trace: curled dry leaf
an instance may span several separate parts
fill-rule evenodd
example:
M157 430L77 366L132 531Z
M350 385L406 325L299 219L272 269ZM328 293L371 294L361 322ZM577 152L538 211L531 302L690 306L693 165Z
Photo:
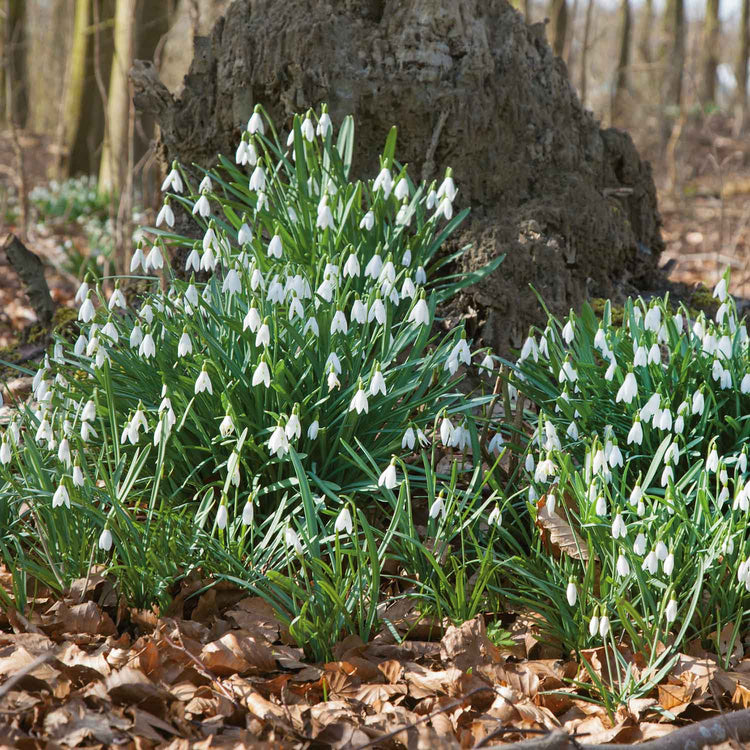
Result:
M450 626L441 640L440 654L443 664L453 664L459 669L464 670L483 664L499 663L502 659L499 649L488 639L484 617L480 615L458 626Z
M551 513L546 500L546 494L538 500L537 509L536 525L545 533L545 543L558 558L562 552L574 559L589 561L589 551L587 545L566 519L558 513L558 507L554 508Z

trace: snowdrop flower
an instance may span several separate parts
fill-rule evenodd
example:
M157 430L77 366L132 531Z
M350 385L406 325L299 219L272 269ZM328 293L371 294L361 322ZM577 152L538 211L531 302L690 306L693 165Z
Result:
M428 306L423 296L420 296L410 313L408 318L408 322L412 322L418 325L430 325L430 315Z
M714 288L713 292L713 296L718 299L722 303L726 301L728 295L727 288L727 283L726 278L721 278Z
M91 292L89 291L86 295L85 299L78 312L78 319L84 323L88 323L93 319L95 312L93 304L91 300Z
M367 413L369 412L367 395L362 386L361 378L358 383L358 389L355 394L350 403L349 411L355 411L360 415L363 411Z
M383 167L375 179L373 186L373 190L376 192L382 189L384 198L386 199L390 196L393 186L393 181L389 168Z
M207 196L203 192L195 203L192 209L192 214L194 215L198 214L202 217L205 218L209 216L211 211L209 202Z
M661 401L661 397L659 393L654 393L640 410L640 418L645 421L650 421L660 408Z
M640 556L645 553L647 541L645 536L642 532L637 535L633 548L635 553Z
M178 170L177 169L177 163L173 162L172 168L161 185L161 191L164 192L171 189L174 193L182 193L184 188L182 180Z
M285 434L289 440L295 439L299 440L301 436L301 425L298 413L298 407L295 405L292 413L287 422L285 429Z
M409 196L409 190L407 178L403 177L396 182L394 190L394 196L400 201L402 201Z
M237 270L233 267L229 271L225 277L222 286L222 293L226 294L228 292L230 296L235 293L240 292L242 289L241 281Z
M627 577L630 573L630 567L628 562L626 558L621 551L616 562L616 569L618 576L623 577Z
M661 364L661 352L658 345L654 343L649 350L648 355L648 364Z
M139 266L143 266L146 271L145 262L145 258L142 250L141 243L139 242L131 260L130 267L130 273L133 274L137 270Z
M651 575L655 575L658 569L658 558L655 549L652 549L649 553L644 560L642 564L642 570L648 571Z
M374 225L375 216L372 210L368 210L359 223L359 228L367 231L371 231Z
M672 426L672 416L670 410L667 408L665 408L659 412L658 422L655 415L654 420L658 429L662 430L667 431L671 430Z
M703 394L701 390L696 390L693 396L692 403L692 414L702 416L704 411L705 403Z
M71 507L70 500L68 492L62 480L53 496L52 503L53 508L65 505L69 510Z
M634 367L643 367L647 366L648 360L648 356L646 348L643 346L638 346L635 351L634 355L633 364Z
M442 493L440 493L430 506L429 513L429 518L434 519L438 517L441 513L444 517L446 511L445 506L442 495Z
M327 204L327 197L325 194L318 205L316 227L320 228L324 230L328 228L334 228L334 219L330 208Z
M0 463L6 465L10 463L11 457L11 451L9 443L7 439L4 436L1 442L0 440Z
M565 343L569 345L573 341L574 337L574 329L572 319L569 319L566 323L562 330L562 336Z
M717 451L714 444L712 443L711 449L707 458L706 465L706 470L710 472L717 472L719 460Z
M373 280L377 280L382 272L383 264L381 256L376 252L367 264L365 268L365 276L372 278Z
M85 350L88 342L85 335L81 334L76 341L74 348L74 352L75 356L81 356ZM134 328L132 333L131 331L131 341L134 334L135 329Z
M605 614L600 618L599 627L599 636L603 639L607 636L610 630L610 621L607 615Z
M276 454L278 458L282 458L285 454L289 452L289 442L284 428L279 420L276 427L272 433L268 443L268 448L271 453Z
M415 273L415 283L423 285L427 283L427 278L425 269L420 265L417 269Z
M627 437L627 445L634 443L638 445L642 445L643 435L643 430L641 424L640 419L637 415L636 418L632 425Z
M333 128L330 116L326 111L323 111L318 121L316 128L316 134L321 137L324 138Z
M303 555L303 547L299 538L295 531L288 526L285 532L285 542L288 548L292 549L296 554Z
M596 500L595 511L596 515L602 517L607 514L607 504L605 496L603 494L599 494Z
M746 394L750 393L750 373L746 373L741 382L740 389L742 394Z
M79 304L83 302L87 296L90 289L88 282L85 279L80 285L78 289L74 298L74 301Z
M330 333L333 335L338 332L347 333L348 329L348 325L344 314L339 308L334 315L331 324Z
M490 453L499 452L502 448L504 444L503 435L499 432L497 432L490 441L488 446L488 450Z
M212 192L213 188L212 182L209 175L205 174L199 185L198 192Z
M337 374L341 374L342 368L339 358L335 352L331 352L328 357L325 364L325 368L331 367Z
M98 548L106 552L107 552L111 549L113 542L113 538L111 533L109 529L105 526L99 537L98 542Z
M615 373L617 368L616 362L613 355L610 364L605 373L605 380L611 382L614 378Z
M392 458L389 464L379 477L378 482L378 486L383 486L387 489L393 489L397 484L397 477L395 463L395 458Z
M197 249L194 245L186 260L185 271L189 271L191 268L196 272L200 270L200 255Z
M386 312L385 307L381 298L378 295L374 300L369 309L367 318L368 322L372 322L374 319L380 325L384 325L386 318Z
M258 329L255 341L255 346L258 347L263 346L267 348L270 344L270 329L268 323L269 318L266 316L262 325Z
M617 513L612 525L612 536L615 540L619 537L625 538L627 534L627 528L621 513Z
M661 486L666 487L669 483L669 482L674 480L674 474L673 470L671 466L666 466L663 471L661 477Z
M547 482L549 477L556 475L556 467L552 459L548 457L544 460L540 461L535 470L534 475L535 481L541 483Z
M263 120L257 108L250 118L247 125L247 130L251 135L259 133L261 136L265 134L265 130Z
M573 607L576 603L577 599L577 588L575 583L572 578L568 581L566 592L566 596L569 606Z
M301 127L301 132L303 136L308 142L313 142L315 135L315 130L309 115L303 120Z
M219 507L216 518L216 524L219 529L225 529L227 525L228 513L226 505L222 502Z
M245 502L246 503L243 509L242 518L242 525L248 526L253 523L254 515L254 508L250 499Z
M156 218L156 227L160 226L162 222L166 222L167 226L171 228L174 226L175 220L173 211L169 204L168 200L165 201Z
M282 244L280 236L275 233L269 243L267 251L268 257L274 257L278 259L282 258Z
M178 356L183 357L188 355L192 353L193 349L191 340L189 335L187 331L187 327L184 327L183 332L178 343Z
M498 527L498 528L502 526L502 514L498 506L495 505L488 518L488 524L490 527L494 525Z
M599 629L600 621L595 609L595 614L591 618L589 622L589 633L591 637L595 636Z
M636 379L634 373L630 370L627 374L616 396L616 402L623 401L629 405L638 393L638 388Z
M574 383L578 378L577 370L571 365L570 361L566 358L562 365L561 369L558 376L558 380L560 383L569 382Z
M633 488L629 496L629 502L631 506L636 506L641 500L643 496L643 491L640 484L636 484Z
M663 570L666 575L670 576L674 569L674 554L670 551L664 559L663 564Z
M138 352L139 356L147 359L155 355L155 343L152 335L150 331L148 331L140 344Z
M269 367L264 359L261 359L258 365L254 371L251 383L254 388L262 382L266 388L270 388L270 380L271 380Z
M309 426L307 432L307 438L314 441L317 437L319 430L319 422L316 418Z
M349 511L348 507L344 506L338 515L334 527L335 533L340 533L344 532L348 535L351 535L353 531L353 523L350 511Z
M386 384L379 365L376 364L376 368L373 374L369 389L369 395L374 396L380 393L386 396Z
M360 265L357 257L355 253L351 251L343 268L343 275L345 279L348 276L353 277L359 277L361 273Z
M646 329L655 333L659 330L661 323L661 309L657 306L652 306L646 313L644 321L644 326Z
M444 414L440 427L440 434L441 440L444 446L447 447L451 444L454 428L449 418Z
M666 608L665 612L665 616L668 623L674 622L677 616L678 607L677 603L674 598L671 598Z
M197 394L207 390L210 395L213 395L213 390L211 381L206 369L206 365L204 364L200 373L195 382L194 393Z

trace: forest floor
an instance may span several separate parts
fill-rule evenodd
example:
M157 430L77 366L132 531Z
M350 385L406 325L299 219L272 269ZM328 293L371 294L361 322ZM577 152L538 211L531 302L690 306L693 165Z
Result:
M331 663L310 664L265 602L236 588L217 586L201 593L206 581L183 581L168 612L130 609L97 569L87 579L76 582L62 599L43 589L36 592L24 617L11 610L0 610L0 747L202 747L350 748L383 747L458 748L485 747L532 738L559 728L578 738L582 746L640 742L664 737L682 727L750 705L750 663L740 642L720 654L707 653L695 642L675 663L657 690L610 711L586 698L591 677L576 662L540 641L534 620L519 614L502 621L514 643L500 649L488 638L483 617L458 625L419 622L414 610L387 611L391 623L367 644L352 636L339 643ZM666 251L661 262L670 266L670 280L712 286L728 264L732 269L732 292L750 297L750 167L744 145L726 135L708 140L699 132L686 134L691 159L682 164L678 191L668 189L667 179L657 172ZM62 222L49 225L29 223L26 244L44 260L52 296L59 305L72 305L77 281L61 270L66 239L85 252L85 238L76 224ZM0 249L0 348L12 345L35 319L19 281ZM620 676L611 670L612 654L599 647L582 654L593 674L614 690ZM47 163L41 143L26 138L28 188L38 183ZM14 163L8 140L0 139L0 163ZM12 592L12 572L0 567L0 588ZM621 652L634 675L640 670L637 655ZM0 192L0 220L7 205ZM741 747L733 740L714 747ZM0 188L10 177L0 173Z

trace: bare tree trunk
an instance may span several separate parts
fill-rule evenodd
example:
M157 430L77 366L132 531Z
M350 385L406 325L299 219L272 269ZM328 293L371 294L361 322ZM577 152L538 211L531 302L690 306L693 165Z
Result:
M566 42L564 50L564 59L569 70L571 72L575 64L575 47L573 43L575 34L579 0L573 0L568 19L568 24L571 30L571 33L566 35Z
M621 0L620 21L620 47L618 65L616 71L611 106L611 120L614 124L623 113L625 105L624 98L626 93L629 89L630 50L632 33L632 14L629 0Z
M740 38L739 53L736 73L738 85L737 96L737 103L739 110L739 119L740 121L738 130L743 130L747 120L747 114L748 96L747 92L748 84L748 64L750 56L750 0L743 0L740 31Z
M704 107L715 103L716 97L716 75L718 63L718 52L720 24L719 25L720 0L706 0L706 7L704 23L704 28L701 91L701 102Z
M524 0L524 14L528 23L531 23L531 0Z
M567 4L566 0L550 0L548 12L551 20L551 45L555 54L559 57L562 57L564 53L567 34L568 20Z
M125 167L128 157L128 136L130 100L128 73L133 61L134 35L137 0L117 0L115 12L114 39L114 51L107 102L105 137L102 150L99 177L99 190L113 195L119 193L124 183Z
M649 63L653 62L652 37L652 30L654 19L653 0L646 0L642 13L641 31L639 37L638 48L641 56L644 62Z
M580 93L581 103L584 108L586 107L587 90L587 75L588 55L590 40L590 34L593 14L594 0L588 0L585 18L581 57L580 88Z
M663 133L665 140L669 138L675 118L681 113L683 79L685 62L685 33L684 0L667 0L663 21L663 38L660 57L663 68L661 87L663 109L662 116Z
M62 110L59 150L58 172L59 176L67 175L70 161L70 155L75 143L81 112L83 98L86 67L86 59L89 28L90 0L76 0L72 45L68 63Z

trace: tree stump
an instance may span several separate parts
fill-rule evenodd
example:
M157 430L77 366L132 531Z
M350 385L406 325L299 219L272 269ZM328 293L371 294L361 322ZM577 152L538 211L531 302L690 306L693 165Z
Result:
M663 248L655 190L649 165L641 160L627 133L601 129L590 113L583 110L562 63L545 42L543 24L530 25L504 0L284 0L235 0L207 38L196 38L193 62L177 99L159 81L154 69L139 63L132 72L138 108L154 113L159 123L163 159L213 166L218 152L231 156L256 102L270 111L280 131L289 126L292 113L327 102L334 124L353 113L357 130L354 176L374 177L378 169L377 159L390 126L398 125L397 159L408 164L412 178L440 178L446 165L453 167L459 192L456 206L471 205L472 213L454 242L472 245L458 271L479 267L502 252L507 258L494 274L452 303L447 315L472 315L482 326L482 339L504 354L521 343L531 323L544 322L544 315L528 285L533 285L553 312L564 313L590 296L621 297L658 279L658 261Z

